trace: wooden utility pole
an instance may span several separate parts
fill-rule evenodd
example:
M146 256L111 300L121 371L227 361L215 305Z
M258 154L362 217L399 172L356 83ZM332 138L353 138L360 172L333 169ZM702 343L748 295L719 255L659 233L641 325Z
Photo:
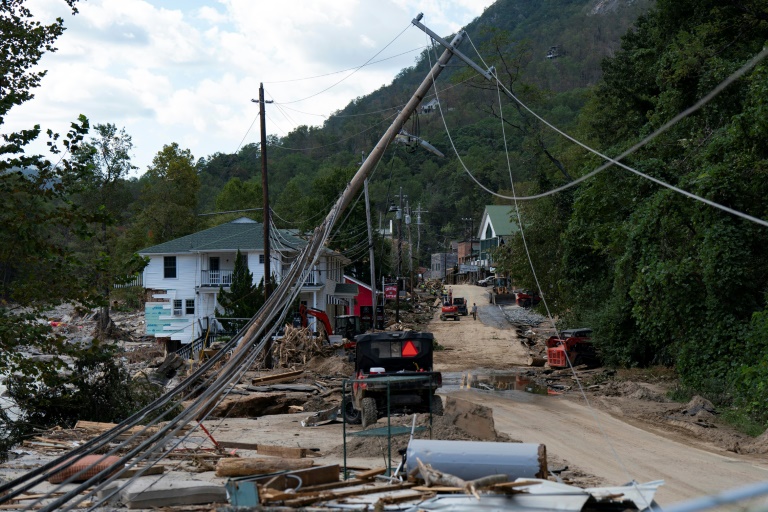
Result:
M263 184L263 225L264 247L264 279L265 299L269 298L271 291L271 284L270 280L271 274L270 233L270 213L268 189L267 158L267 147L265 121L265 104L263 83L260 83L259 94L261 141L262 186Z
M370 268L371 278L370 280L371 284L372 304L373 310L373 324L376 325L376 310L377 306L376 283L373 236L370 207L368 188L368 179L366 178L364 182L364 188L368 234L369 250Z
M398 230L397 253L396 280L396 287L397 291L396 296L396 322L400 323L400 282L401 270L402 248L402 232L403 210L403 200L402 187L400 187L399 202L399 206L397 211L398 217Z
M261 139L260 147L261 151L263 198L263 227L264 249L264 284L265 302L269 299L271 292L271 262L270 239L270 211L268 189L267 156L267 146L265 120L266 115L263 83L260 83L259 94L259 99ZM265 348L265 367L272 368L272 358L271 354L272 344L272 340L269 336Z

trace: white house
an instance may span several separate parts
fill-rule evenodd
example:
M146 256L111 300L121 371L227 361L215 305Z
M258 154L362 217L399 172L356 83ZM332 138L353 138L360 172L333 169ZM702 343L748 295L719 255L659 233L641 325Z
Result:
M263 224L244 217L237 220L141 250L138 254L150 260L144 271L142 281L154 300L145 305L146 332L157 337L188 343L205 334L218 306L217 297L222 286L226 291L231 283L237 251L245 255L255 283L259 283L264 277L264 249ZM343 269L350 261L339 253L326 249L313 269L304 272L299 300L308 306L323 310L332 318L344 312L345 306L353 296L344 284ZM291 230L277 230L271 237L271 272L279 282L306 241L300 238Z

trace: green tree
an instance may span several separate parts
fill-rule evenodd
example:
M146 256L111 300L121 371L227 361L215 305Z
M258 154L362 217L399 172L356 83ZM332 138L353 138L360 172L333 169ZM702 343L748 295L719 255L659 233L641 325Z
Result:
M140 210L131 229L133 244L135 250L192 233L198 228L197 210L200 181L191 152L187 149L182 149L176 142L165 146L154 158L146 173L141 179L143 187L139 201Z
M0 459L5 458L8 449L35 429L72 425L74 419L121 418L143 401L131 386L126 372L115 357L114 350L97 340L87 347L71 343L53 333L43 313L47 308L66 301L88 306L93 304L93 288L89 282L94 268L73 249L92 235L91 224L96 218L93 211L87 211L73 200L78 180L90 170L78 156L89 127L88 121L82 114L63 138L48 130L48 146L56 164L41 155L27 155L26 146L41 135L39 126L16 133L3 133L0 148L0 192L4 200L0 213L0 368L0 372L15 407L0 407ZM37 63L45 52L55 51L54 43L64 30L63 19L47 26L37 22L21 0L0 3L0 72L0 126L11 108L32 99L32 89L38 86L45 72L36 70ZM74 14L76 0L67 0ZM68 159L63 149L75 156ZM44 356L31 357L36 352Z
M614 365L674 364L685 385L723 404L749 400L739 394L762 389L745 382L761 363L748 358L744 349L751 331L762 329L760 322L751 323L753 313L764 310L768 276L768 235L764 228L684 197L618 169L611 169L590 180L575 193L574 209L563 238L563 271L572 321L592 325L605 357ZM768 36L768 19L763 1L730 2L679 0L658 0L656 9L638 21L636 28L624 38L620 52L605 64L605 80L583 114L597 145L616 155L699 99L761 50ZM632 166L659 179L760 218L768 217L766 204L768 156L765 146L766 65L762 63L692 116L680 122L627 160ZM596 162L585 157L582 168L593 168ZM740 377L745 379L743 388L732 384Z
M229 292L221 286L217 300L221 309L217 309L216 314L217 318L228 318L249 319L255 315L265 302L264 279L260 281L258 285L254 285L252 272L248 269L247 257L238 250L236 256L232 280ZM241 326L241 322L223 321L224 325L229 329ZM277 285L273 277L271 281L272 289Z
M243 181L236 177L230 179L215 198L214 207L217 212L222 212L233 211L238 213L223 214L215 216L211 222L216 225L236 219L243 216L247 216L255 218L260 217L260 212L256 211L247 211L237 212L240 210L249 210L261 209L263 204L263 189L260 181L255 180Z
M94 236L77 244L77 250L93 269L92 283L100 297L99 329L104 333L110 327L110 296L113 285L140 269L142 263L130 255L123 256L114 250L120 232L116 228L125 222L129 204L132 198L127 192L126 179L130 172L138 168L131 164L132 138L122 129L118 130L114 124L99 124L94 127L96 135L80 147L73 157L78 161L80 173L70 186L72 199L92 220Z

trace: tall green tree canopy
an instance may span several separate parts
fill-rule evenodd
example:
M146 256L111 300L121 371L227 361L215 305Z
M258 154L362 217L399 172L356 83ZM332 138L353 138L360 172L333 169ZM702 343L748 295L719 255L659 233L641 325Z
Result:
M136 217L132 230L135 250L186 235L195 231L199 224L197 216L198 196L200 188L200 179L195 168L193 156L189 149L182 149L176 142L163 147L154 158L146 173L141 180L143 186L139 202L140 210Z

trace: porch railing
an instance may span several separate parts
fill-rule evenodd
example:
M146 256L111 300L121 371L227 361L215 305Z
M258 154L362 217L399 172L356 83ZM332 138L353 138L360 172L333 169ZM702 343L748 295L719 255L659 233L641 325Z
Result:
M201 279L201 286L230 286L232 283L233 270L202 270Z
M301 274L300 281L302 282L302 286L321 286L323 284L319 278L317 271L311 270L306 270Z

